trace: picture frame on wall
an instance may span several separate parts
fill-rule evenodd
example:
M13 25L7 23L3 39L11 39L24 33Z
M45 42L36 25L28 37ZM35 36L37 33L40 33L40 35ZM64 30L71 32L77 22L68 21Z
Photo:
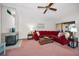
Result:
M40 23L36 25L36 29L45 29L45 24L41 23Z

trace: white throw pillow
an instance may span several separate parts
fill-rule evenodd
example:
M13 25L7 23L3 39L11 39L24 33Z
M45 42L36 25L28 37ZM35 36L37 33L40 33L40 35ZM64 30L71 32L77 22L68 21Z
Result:
M64 34L66 39L68 39L70 37L70 33L69 32L65 32L65 34Z
M64 35L62 34L64 33L60 32L58 33L58 37L60 37Z
M40 35L40 33L38 31L36 32L39 37Z

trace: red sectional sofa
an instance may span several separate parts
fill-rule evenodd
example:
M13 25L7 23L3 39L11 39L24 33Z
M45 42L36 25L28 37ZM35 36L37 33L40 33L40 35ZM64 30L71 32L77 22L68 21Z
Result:
M59 31L34 31L33 34L33 39L38 40L39 40L40 37L47 36L53 38L51 39L63 45L70 43L68 42L70 41L66 39L64 35L60 37L58 37L58 35ZM39 35L36 33L39 32Z

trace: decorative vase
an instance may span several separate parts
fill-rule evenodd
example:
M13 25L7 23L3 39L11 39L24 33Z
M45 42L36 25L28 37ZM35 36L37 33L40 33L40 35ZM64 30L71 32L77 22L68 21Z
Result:
M11 28L10 31L11 32L15 32L15 28Z

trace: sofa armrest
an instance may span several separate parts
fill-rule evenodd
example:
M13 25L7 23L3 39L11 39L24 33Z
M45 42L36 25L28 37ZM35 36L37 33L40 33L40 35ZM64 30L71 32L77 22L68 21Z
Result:
M60 39L60 43L64 45L64 44L68 44L70 41L66 39L64 35L59 38Z
M33 32L33 39L38 40L39 40L39 37L36 32L37 31Z

